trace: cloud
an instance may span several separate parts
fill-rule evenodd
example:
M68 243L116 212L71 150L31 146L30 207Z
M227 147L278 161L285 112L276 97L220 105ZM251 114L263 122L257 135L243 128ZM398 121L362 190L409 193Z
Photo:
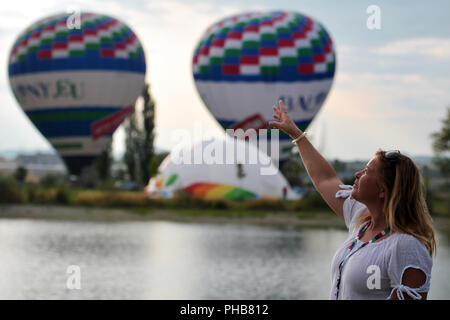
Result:
M423 75L416 73L409 73L405 74L399 73L382 73L366 72L358 73L346 72L342 72L337 74L336 81L342 84L346 83L350 83L355 84L356 82L361 83L360 80L364 83L374 83L372 82L386 83L391 82L389 83L406 84L419 84L425 82Z
M389 118L393 119L406 118L416 121L420 121L423 117L436 116L436 112L448 105L450 98L448 91L450 84L450 79L447 77L434 77L421 74L411 73L404 74L367 72L368 73L346 72L342 72L337 74L335 86L334 90L338 92L340 96L348 99L347 105L353 105L355 101L364 103L364 108L344 108L343 113L350 109L353 117L369 118L376 119L380 118L385 119Z
M355 149L362 155L358 158L367 159L373 155L377 148L390 149L399 149L412 154L431 154L431 141L430 134L438 129L444 111L450 100L448 92L450 81L447 77L436 78L428 75L413 73L385 73L367 72L363 73L355 72L339 72L336 76L335 82L329 96L315 121L327 123L327 141L326 154L333 158L350 159L355 158Z
M322 122L326 123L326 149L329 156L350 159L355 157L355 151L362 158L370 158L378 147L391 143L393 148L404 149L412 153L431 154L429 134L441 125L440 121L450 100L448 92L450 80L446 71L450 55L450 38L420 37L389 42L385 45L374 48L368 40L354 45L348 40L336 38L338 69L333 87L322 109L314 121L317 130L321 131ZM147 57L147 79L151 86L151 93L156 102L156 145L168 149L175 144L171 138L173 131L180 128L192 130L195 121L200 120L205 129L221 130L199 97L192 78L191 63L194 47L207 27L223 17L243 11L262 10L245 4L211 1L188 1L174 0L156 1L132 0L125 2L117 0L82 0L76 2L82 10L109 14L123 21L133 29L142 43ZM0 101L2 108L0 126L2 134L22 128L20 136L1 140L0 147L23 146L46 143L37 131L29 122L16 103L8 86L6 63L12 42L24 28L41 17L58 12L65 12L74 1L44 1L43 5L39 2L17 0L10 3L3 13L0 23L0 60L4 62L0 66ZM115 150L124 150L123 131L119 130L114 145Z
M443 38L425 37L420 38L416 38L412 39L395 41L390 43L375 50L374 52L382 55L405 56L414 56L416 55L445 60L450 60L450 38Z

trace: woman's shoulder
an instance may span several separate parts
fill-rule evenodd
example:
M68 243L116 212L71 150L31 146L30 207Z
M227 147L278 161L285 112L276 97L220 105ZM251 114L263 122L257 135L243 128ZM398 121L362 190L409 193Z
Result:
M424 243L423 243L416 237L410 234L399 232L395 232L386 240L391 240L387 242L390 251L396 255L404 256L409 255L417 256L421 256L428 259L430 257L427 249Z
M431 257L425 245L417 238L410 234L397 232L392 234L390 244L391 245L384 250L389 274L391 278L391 284L400 284L402 280L404 271L410 268L421 270L427 277L426 283L423 288L428 288L433 262Z
M423 246L423 244L419 239L412 235L407 233L399 232L393 232L393 233L390 238L391 238L392 242L401 247L418 246Z

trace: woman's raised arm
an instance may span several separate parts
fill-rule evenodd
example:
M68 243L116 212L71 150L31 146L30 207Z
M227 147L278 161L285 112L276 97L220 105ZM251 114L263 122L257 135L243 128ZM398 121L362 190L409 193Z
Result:
M341 198L336 198L336 193L340 190L339 185L343 184L333 168L319 152L318 152L305 136L296 142L300 155L308 174L312 181L314 186L326 202L335 213L343 219L343 203L345 199ZM269 125L274 128L282 130L293 139L300 137L303 133L288 115L284 108L282 100L280 100L279 103L280 108L273 106L274 113L273 118L277 120L269 122Z

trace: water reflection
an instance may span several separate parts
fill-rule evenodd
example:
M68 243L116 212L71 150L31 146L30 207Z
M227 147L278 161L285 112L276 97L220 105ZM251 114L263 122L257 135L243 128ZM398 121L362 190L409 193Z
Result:
M0 223L0 299L328 299L330 287L330 264L336 249L346 238L345 230L309 229L299 230L262 227L234 224L196 224L161 222L76 222L42 221L3 219ZM438 238L438 253L433 269L430 299L446 299L450 297L449 277L450 255L450 245L448 235L439 233ZM67 276L66 272L68 265L79 265L81 269L81 290L69 290L66 286Z

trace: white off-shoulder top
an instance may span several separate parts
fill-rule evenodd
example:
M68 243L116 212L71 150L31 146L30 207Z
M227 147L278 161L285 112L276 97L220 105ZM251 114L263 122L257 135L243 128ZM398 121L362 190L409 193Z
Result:
M429 292L432 266L432 260L429 253L424 244L410 234L392 233L384 239L370 243L349 257L343 267L338 299L390 299L396 288L398 298L403 300L406 294L415 299L421 299L420 292ZM342 190L337 193L335 197L346 197L343 208L345 223L349 231L347 239L337 251L332 261L332 276L331 299L336 299L336 288L338 267L345 255L348 248L357 235L363 225L357 226L358 219L361 215L367 213L367 207L349 196L351 192L351 186L341 186ZM411 288L402 284L402 278L404 271L409 268L421 269L427 277L425 282L420 288ZM360 246L360 241L354 246L354 250Z

